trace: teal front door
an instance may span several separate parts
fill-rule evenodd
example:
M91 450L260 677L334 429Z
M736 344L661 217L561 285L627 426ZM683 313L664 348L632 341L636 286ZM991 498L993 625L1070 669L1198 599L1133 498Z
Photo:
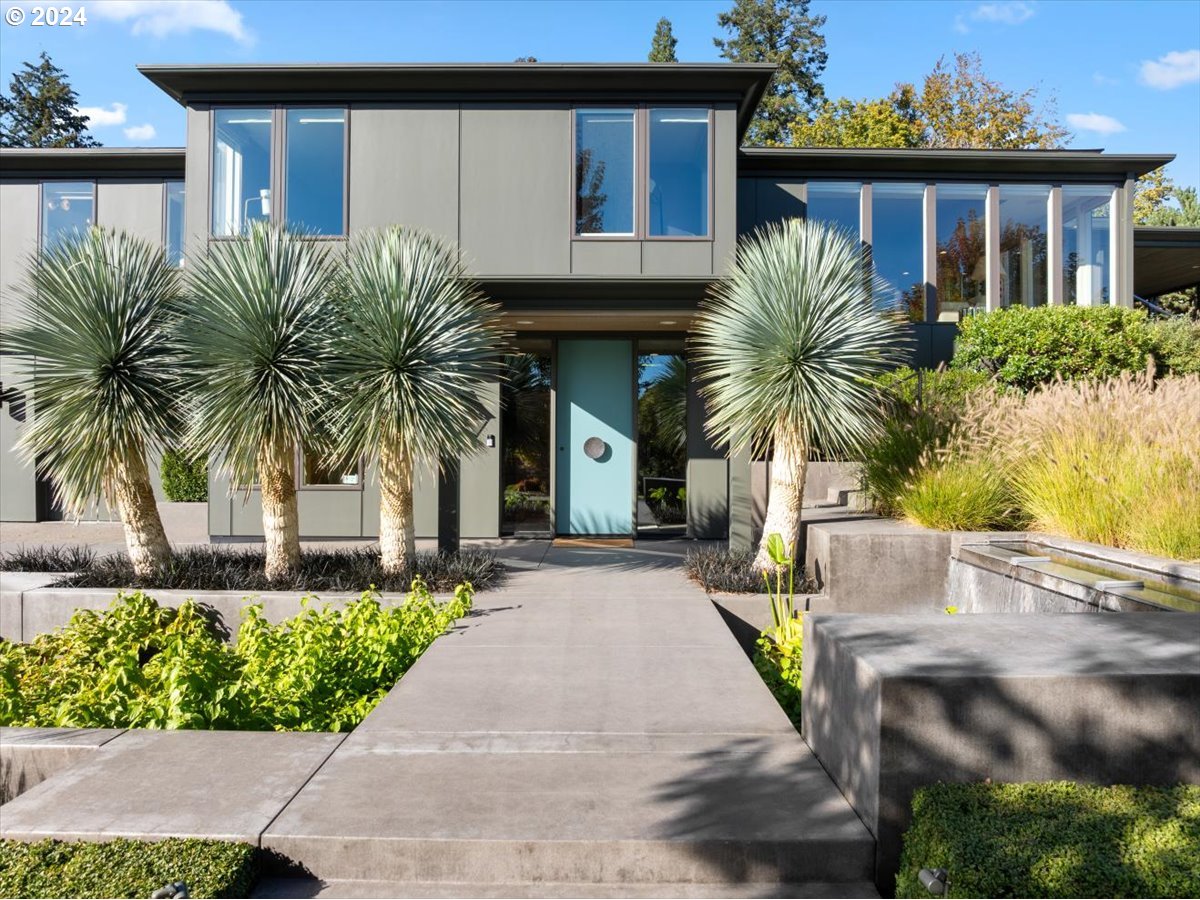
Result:
M633 534L634 484L634 456L633 343L628 340L559 340L558 344L556 403L556 531L563 535L629 535Z

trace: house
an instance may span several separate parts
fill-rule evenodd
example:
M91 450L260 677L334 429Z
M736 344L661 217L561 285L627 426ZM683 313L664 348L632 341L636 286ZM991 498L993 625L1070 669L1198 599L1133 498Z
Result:
M1163 155L1114 155L1096 151L928 151L741 148L741 139L774 70L769 64L517 64L499 65L299 65L141 66L142 73L181 104L188 120L185 149L8 150L0 154L0 279L5 323L17 301L12 289L30 252L88 223L121 227L160 241L180 266L262 218L297 223L319 240L340 243L364 229L397 223L429 229L454 240L516 338L511 381L491 387L477 453L415 475L417 534L431 537L455 527L464 539L528 533L629 535L645 524L663 530L675 503L690 536L747 542L755 521L750 459L732 458L705 433L705 412L684 353L688 325L709 285L727 270L739 236L793 215L829 219L858 234L912 320L916 364L930 366L949 357L958 320L971 313L1017 304L1133 305L1134 295L1132 194L1135 178L1173 159ZM335 466L303 453L296 463L302 535L313 538L362 537L378 533L378 487L356 459ZM0 419L0 519L25 522L54 515L47 487L11 451L24 411L20 396L9 392ZM259 498L210 474L209 531L216 540L261 535ZM648 382L662 382L670 371L686 421L673 448L650 448L638 418ZM666 460L645 468L652 449Z

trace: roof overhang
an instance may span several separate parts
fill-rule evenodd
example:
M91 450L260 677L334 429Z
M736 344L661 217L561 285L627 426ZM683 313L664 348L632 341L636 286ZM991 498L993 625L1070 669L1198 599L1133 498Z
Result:
M139 71L181 104L233 101L265 96L274 100L409 101L460 99L578 102L655 97L684 100L729 101L737 104L740 133L744 133L776 68L774 64L650 63L623 64L593 63L422 64L418 63L376 63L366 64L138 65Z
M1117 181L1137 177L1171 162L1175 156L1166 154L1107 154L1100 150L997 150L810 148L743 148L738 155L738 175L843 177L847 178L926 177L939 180L1052 178L1061 182L1096 180Z
M0 178L11 179L45 178L88 178L101 176L122 177L182 177L185 169L185 153L183 148L6 148L0 149Z
M1200 228L1136 226L1134 230L1134 293L1141 297L1151 298L1173 291L1200 285Z

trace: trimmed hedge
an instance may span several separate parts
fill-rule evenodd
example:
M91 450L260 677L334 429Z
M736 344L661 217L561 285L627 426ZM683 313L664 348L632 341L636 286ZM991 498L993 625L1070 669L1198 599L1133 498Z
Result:
M167 500L175 502L205 502L208 498L207 462L205 457L193 459L177 451L167 450L163 456L161 467L162 488Z
M258 852L250 844L208 840L172 838L154 842L119 839L104 843L48 841L29 843L11 840L0 841L0 898L108 897L144 899L170 882L185 881L191 897L248 897L259 875Z
M913 796L913 822L905 837L895 896L905 898L929 898L917 877L921 867L948 870L946 897L1200 897L1200 784L1169 787L1094 786L1065 782L1014 784L939 784L920 789Z

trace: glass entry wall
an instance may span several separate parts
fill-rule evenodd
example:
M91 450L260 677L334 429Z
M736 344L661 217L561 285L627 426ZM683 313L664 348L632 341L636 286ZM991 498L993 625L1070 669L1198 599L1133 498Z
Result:
M925 188L924 184L880 183L872 188L872 230L871 235L872 259L878 273L888 283L888 294L877 301L887 309L903 311L911 321L923 321L925 316L925 283L923 271L923 200Z
M502 487L503 493L502 533L512 535L549 536L551 532L550 507L550 405L552 347L550 339L518 340L518 352L505 358L501 390Z
M1110 209L1113 190L1089 186L1063 186L1062 193L1064 302L1069 305L1103 305L1109 303Z
M986 308L986 209L988 186L983 184L946 184L937 186L936 198L937 274L937 321L957 322L963 315Z
M1048 288L1047 255L1049 186L1023 185L1002 185L1000 191L1000 307L1023 305L1029 307L1046 305Z
M687 374L683 338L641 339L637 345L638 395L637 531L639 537L682 537L686 530L687 415Z

